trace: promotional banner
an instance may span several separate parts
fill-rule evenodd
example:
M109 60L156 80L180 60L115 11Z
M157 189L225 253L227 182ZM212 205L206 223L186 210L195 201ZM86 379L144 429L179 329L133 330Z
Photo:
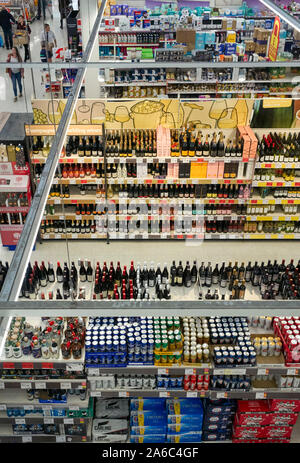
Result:
M269 47L268 58L272 61L276 61L277 57L280 35L280 19L277 15L274 21L273 30L271 35Z

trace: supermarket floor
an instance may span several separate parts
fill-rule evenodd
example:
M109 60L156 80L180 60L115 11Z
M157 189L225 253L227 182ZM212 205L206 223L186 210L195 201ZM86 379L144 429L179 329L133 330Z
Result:
M298 243L291 241L228 241L207 241L203 242L197 241L188 242L174 241L139 241L135 240L123 241L111 241L109 245L105 241L95 240L68 241L68 247L63 240L51 240L36 244L36 249L32 254L31 261L36 260L40 262L42 260L54 262L67 260L68 252L70 256L70 261L74 260L76 262L78 258L90 260L94 262L112 261L116 263L119 259L122 265L130 264L131 259L136 263L146 261L149 265L152 260L156 264L170 264L175 259L177 264L180 259L185 263L188 259L191 263L196 258L198 263L209 261L213 263L235 261L249 263L247 262L275 260L280 261L284 258L287 262L292 258L299 262ZM4 247L0 247L0 261L11 261L13 252Z
M4 78L4 87L2 80L0 87L0 95L1 111L6 112L32 112L31 103L34 94L33 87L34 85L37 98L45 98L44 91L44 87L41 82L41 70L35 70L32 74L30 69L25 69L24 78L23 98L18 98L18 102L13 102L13 92L11 80L2 68L0 71L0 77ZM67 46L67 33L65 21L64 22L64 30L60 29L60 18L58 8L54 3L53 10L53 19L51 19L49 11L46 11L46 22L49 23L51 29L55 34L58 46ZM40 62L40 35L43 29L43 20L36 20L31 24L30 49L32 62ZM0 48L0 62L6 62L9 51L4 48ZM20 48L20 53L23 60L24 58L24 48Z

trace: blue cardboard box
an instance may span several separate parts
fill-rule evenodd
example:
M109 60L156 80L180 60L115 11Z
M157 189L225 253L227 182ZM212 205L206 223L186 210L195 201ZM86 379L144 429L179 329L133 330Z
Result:
M170 443L184 443L201 442L202 440L202 431L201 433L187 434L168 434L167 437L167 442Z
M187 434L191 433L196 434L194 433L202 432L202 419L201 421L197 423L185 424L169 424L168 422L168 434Z
M164 443L166 442L166 438L165 434L161 435L134 435L130 437L130 442L133 443Z
M157 410L158 411L133 411L131 412L130 421L131 426L155 426L160 425L167 422L167 415L161 411Z
M167 432L167 426L165 425L159 425L155 426L131 426L131 435L159 435L166 434Z
M160 398L137 398L135 399L131 399L130 404L130 409L132 410L136 410L140 411L145 410L166 410L166 399Z

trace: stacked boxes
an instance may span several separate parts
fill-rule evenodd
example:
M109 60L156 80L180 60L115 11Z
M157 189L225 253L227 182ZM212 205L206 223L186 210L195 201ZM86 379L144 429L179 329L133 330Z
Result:
M260 28L254 28L253 41L255 44L255 53L256 53L260 56L266 56L268 45L268 40L271 34L271 31Z
M235 415L236 405L236 401L234 400L219 399L215 400L210 399L206 399L204 403L204 410L203 433L203 441L222 441L231 439L232 431L232 423Z
M95 413L96 419L93 420L92 432L93 442L110 443L123 443L127 441L128 437L128 428L129 404L127 399L112 399L97 399L95 409Z
M201 399L167 399L167 410L168 414L167 419L167 442L172 443L176 443L201 442L202 438L203 408Z
M166 441L167 422L166 401L165 399L155 398L135 398L130 401L130 443L165 443Z
M274 399L272 400L263 400L245 401L239 400L234 423L233 442L240 443L250 439L254 442L280 442L283 440L289 443L293 427L297 420L298 414L300 410L300 401L296 400L288 400Z

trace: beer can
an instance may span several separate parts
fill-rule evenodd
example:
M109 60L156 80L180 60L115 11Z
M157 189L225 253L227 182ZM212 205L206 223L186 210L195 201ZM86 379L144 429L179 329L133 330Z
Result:
M225 365L227 365L229 361L229 356L228 351L223 351L222 356L222 363Z
M251 365L255 365L256 363L256 353L254 352L249 352L250 362Z
M169 380L169 384L170 388L174 389L175 388L177 387L177 378L175 377L170 377Z
M244 353L243 351L243 355L242 362L244 364L249 364L250 357L249 353L245 351Z
M163 388L163 383L164 385L163 379L164 378L160 375L158 375L157 378L157 388Z
M229 364L231 365L235 364L235 362L236 356L234 351L230 351L232 352L229 352Z
M243 360L243 355L242 351L236 351L235 356L236 362L237 364L241 364Z

